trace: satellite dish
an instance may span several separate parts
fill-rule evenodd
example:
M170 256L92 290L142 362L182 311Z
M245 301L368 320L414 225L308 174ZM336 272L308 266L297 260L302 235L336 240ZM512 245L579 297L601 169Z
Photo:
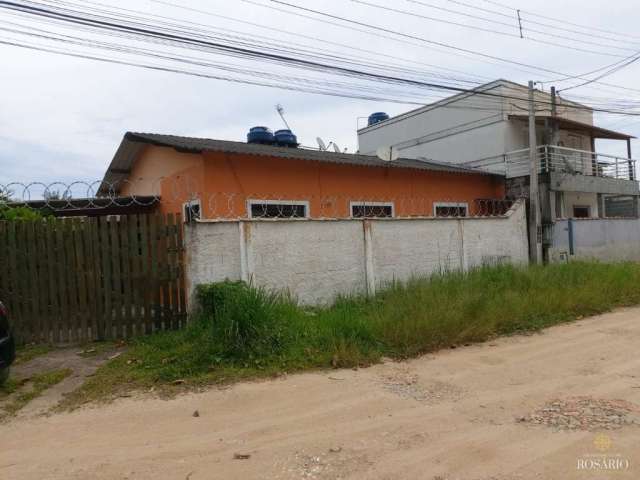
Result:
M398 159L399 155L397 151L392 146L384 147L384 146L377 149L376 154L379 158L385 161L393 161Z
M327 146L323 140L319 137L317 137L316 140L319 146L319 148L321 151L325 151L327 150Z
M333 143L333 148L336 153L342 153L340 148L337 144Z

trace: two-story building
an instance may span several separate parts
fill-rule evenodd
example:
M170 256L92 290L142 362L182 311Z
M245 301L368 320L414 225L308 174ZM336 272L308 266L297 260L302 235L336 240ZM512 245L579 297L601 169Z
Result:
M507 195L513 197L528 196L529 174L529 88L506 80L498 80L477 88L391 118L378 114L371 117L368 126L358 131L359 151L364 154L373 154L379 151L399 156L426 160L431 159L505 175ZM536 114L536 142L543 223L552 224L556 219L575 218L637 217L639 191L635 161L631 157L631 135L594 126L592 108L537 90L534 95ZM628 155L625 159L595 151L597 139L626 141Z

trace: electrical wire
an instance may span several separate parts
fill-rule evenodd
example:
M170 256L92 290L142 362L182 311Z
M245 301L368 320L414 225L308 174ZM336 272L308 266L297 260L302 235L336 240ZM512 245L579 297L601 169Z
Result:
M22 4L6 1L0 1L0 7L8 8L28 13L39 17L43 17L66 22L73 26L90 27L103 31L134 34L144 39L162 40L175 45L203 48L221 54L250 59L273 62L284 65L358 78L379 81L386 83L444 91L494 97L503 99L510 98L523 101L522 97L514 97L477 90L410 79L389 75L385 75L349 68L321 63L303 58L297 58L286 55L260 51L254 49L204 40L196 36L191 37L180 34L157 31L145 26L128 23L119 23L98 18L83 16L26 4L35 2L26 2ZM640 113L615 111L610 109L593 109L589 107L577 105L563 105L568 108L632 115L640 115ZM550 105L550 102L536 101L536 105Z

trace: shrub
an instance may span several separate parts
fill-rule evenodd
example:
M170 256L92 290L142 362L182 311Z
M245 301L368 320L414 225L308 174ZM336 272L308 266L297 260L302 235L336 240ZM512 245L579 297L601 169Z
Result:
M286 343L291 331L291 317L297 313L297 306L282 294L268 292L264 289L251 287L243 282L224 282L202 285L197 288L196 297L200 305L199 322L209 323L212 338L220 347L222 354L231 357L244 358L248 356L267 355L280 352Z
M37 211L27 207L9 207L0 203L0 220L6 220L10 221L19 220L37 220L43 218L41 214Z

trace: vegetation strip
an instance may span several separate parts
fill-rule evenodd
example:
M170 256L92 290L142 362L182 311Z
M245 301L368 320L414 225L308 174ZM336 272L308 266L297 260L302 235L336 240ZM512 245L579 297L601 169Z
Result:
M501 335L537 331L549 326L608 311L616 307L640 304L640 265L633 263L604 264L574 262L541 267L526 267L501 266L477 269L466 273L445 273L391 285L374 297L354 296L340 298L331 306L320 308L303 308L284 294L272 293L237 282L229 282L200 286L196 293L202 309L184 330L160 333L135 339L127 351L101 368L83 387L69 396L65 402L66 407L120 395L132 389L150 389L162 393L209 384L234 382L242 379L265 377L309 369L363 366L378 362L382 356L398 359L412 357L443 348L486 340Z
M46 390L59 383L73 373L70 369L59 369L38 374L21 382L11 381L0 388L0 400L3 396L15 394L13 398L9 399L6 403L0 405L0 420L4 417L14 415L25 406L33 400L38 397ZM20 391L21 386L27 387L31 384L31 388L24 391Z

